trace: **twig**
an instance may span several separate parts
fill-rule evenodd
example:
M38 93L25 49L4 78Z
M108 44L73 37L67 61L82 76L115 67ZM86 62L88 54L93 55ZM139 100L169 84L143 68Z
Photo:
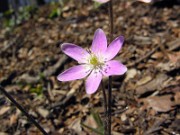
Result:
M112 99L111 100L112 96L112 86L111 88L112 84L112 78L113 77L109 76L108 89L108 135L111 135L111 101ZM113 39L113 26L114 28L113 23L113 10L112 3L113 5L113 0L110 0L109 3L109 14L110 28L110 43Z
M168 50L171 51L175 50L179 48L180 48L180 38L177 39L167 43L168 48L169 46Z
M165 48L163 45L165 41L166 40L162 41L160 36L159 38L158 36L160 50L161 50L164 56L168 59L169 59L169 57Z
M133 62L134 63L127 64L127 67L131 67L139 63L149 57L158 49L159 49L160 46L159 45L157 46L152 50L142 57Z
M70 92L65 93L67 94L63 96L59 101L60 102L57 102L49 106L48 109L54 109L55 108L64 106L74 95L74 94L77 90L78 89L82 86L83 82L84 81L78 81L80 82L75 84L79 84L75 87L73 87L68 91Z
M45 77L50 76L56 73L58 69L62 67L64 64L69 58L67 56L63 55L57 62L57 63L52 66L47 68L48 69L44 71L43 74Z
M5 96L18 108L21 112L23 112L26 117L40 130L44 135L48 135L48 134L40 125L40 124L35 121L27 112L18 102L16 102L12 96L7 93L9 92L5 92L7 91L0 85L0 89Z
M111 115L119 114L124 112L125 111L129 109L128 105L127 107L117 110L113 112L112 113Z
M15 37L14 39L11 39L13 40L9 42L11 43L9 43L2 48L1 47L0 54L1 56L2 54L3 53L16 44L20 42L18 41L22 39L22 37L18 36L19 37Z
M64 55L65 56L60 57L62 58L58 60L57 63L52 66L48 67L47 69L43 71L42 75L44 76L42 77L47 77L52 75L56 73L58 69L60 69L68 59L68 57ZM30 75L26 73L26 74L21 75L18 79L18 81L22 81L28 83L32 83L30 84L37 83L41 78L41 76L40 75L34 76L30 76Z

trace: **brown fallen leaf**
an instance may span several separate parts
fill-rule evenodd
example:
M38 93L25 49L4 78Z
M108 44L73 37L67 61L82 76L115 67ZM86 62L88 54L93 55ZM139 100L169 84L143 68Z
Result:
M139 86L143 85L147 83L152 80L152 77L150 76L146 76L144 77L137 82L136 85Z
M180 105L180 92L176 92L174 97L175 101L176 106L177 105Z
M84 124L90 126L92 128L96 128L94 129L98 128L98 126L92 115L88 116L87 117L87 118L84 122ZM89 131L89 129L85 128L84 129Z
M16 123L19 116L21 112L19 111L21 110L17 110L16 113L11 115L9 120L11 121L9 122L11 126Z
M3 106L0 110L0 116L4 114L11 109L10 108L9 106Z
M127 82L131 79L135 77L137 74L138 73L136 69L132 68L133 69L129 69L126 74L125 82Z
M0 132L0 135L8 135L8 133L2 132Z
M169 61L164 63L161 63L157 64L157 68L162 71L169 71L167 72L174 70L175 69L179 69L180 67L180 52L176 52L176 54L174 51L173 53L169 53L167 54L169 59Z
M163 84L163 82L167 80L168 78L168 76L164 74L158 74L157 77L148 83L147 83L136 88L136 92L138 96L140 96L148 92L151 92L157 89L160 89L164 87Z
M157 52L155 53L150 57L155 59L159 59L163 58L163 53L161 52Z
M173 109L174 102L172 100L171 102L172 95L168 95L164 96L155 96L142 99L139 100L139 101L144 103L143 108L149 108L147 109L152 108L154 111L159 112L167 112Z
M81 119L79 118L77 119L76 119L73 121L71 123L68 127L70 129L72 129L78 133L81 134L82 132Z
M43 118L45 118L49 115L49 111L48 110L41 107L39 107L38 106L37 111Z
M173 64L177 63L180 59L180 52L174 52L171 54L172 53L168 53L169 58L170 60Z
M179 127L180 123L180 119L178 118L175 120L174 120L170 126L173 130L175 133L180 131L180 125ZM175 134L178 135L180 134Z

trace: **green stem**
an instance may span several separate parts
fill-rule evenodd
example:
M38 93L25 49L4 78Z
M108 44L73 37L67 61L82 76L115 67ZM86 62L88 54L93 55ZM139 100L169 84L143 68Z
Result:
M112 103L111 104L112 100L111 102L112 98L112 86L111 88L112 84L112 78L113 77L109 76L108 89L108 135L111 135L111 114L112 110L111 109L111 105ZM113 27L114 29L113 22L113 9L112 4L113 6L113 0L110 0L109 3L109 15L110 29L110 43L113 39L113 32L114 34Z
M18 102L16 102L12 96L7 93L9 92L5 92L7 91L0 85L0 89L5 96L18 108L21 112L23 112L26 117L40 130L44 135L48 135L48 133L39 125L40 124L36 122L25 110Z

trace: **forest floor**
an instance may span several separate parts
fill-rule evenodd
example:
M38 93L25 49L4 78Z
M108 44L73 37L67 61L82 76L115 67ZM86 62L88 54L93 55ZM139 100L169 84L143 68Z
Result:
M73 43L87 48L91 45L95 29L102 28L108 36L109 33L108 4L104 4L97 8L95 8L92 1L82 3L80 0L67 2L63 7L60 6L61 11L60 16L52 19L48 17L51 12L52 6L48 5L41 7L30 19L15 27L10 31L0 28L0 80L1 84L7 91L12 96L36 119L49 134L63 135L87 135L85 134L96 135L92 131L82 125L81 122L94 128L98 126L91 113L92 109L100 114L101 118L103 115L103 104L101 88L94 95L87 95L85 91L84 80L78 80L70 82L60 82L56 79L58 74L77 63L73 60L64 55L60 49L60 44L66 42ZM166 135L174 135L180 133L180 71L180 25L179 14L180 8L178 4L174 4L170 5L166 3L147 4L139 2L119 2L119 0L115 0L113 5L114 13L114 38L122 34L125 38L125 42L122 49L116 58L128 67L127 73L122 76L114 76L112 84L113 94L112 111L112 135L132 134L139 135L157 135L161 134ZM42 134L1 92L0 97L0 135L23 135L25 134L34 135ZM105 88L107 89L107 79L104 79Z

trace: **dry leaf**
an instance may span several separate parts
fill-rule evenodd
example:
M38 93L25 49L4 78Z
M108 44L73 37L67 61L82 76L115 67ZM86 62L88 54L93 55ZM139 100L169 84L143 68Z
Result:
M0 135L10 135L4 132L0 132Z
M164 74L160 74L158 75L157 76L157 77L148 83L143 85L136 88L136 93L140 96L148 92L155 91L153 90L159 89L164 87L163 84L163 82L167 80L168 78L168 76Z
M81 123L81 119L79 118L77 119L76 119L73 121L72 122L68 127L69 129L73 129L75 131L80 134L82 131Z
M12 114L10 117L10 124L11 126L17 122L18 117L20 114L21 113L20 110L17 109L15 114Z
M41 107L39 107L38 106L37 111L43 118L45 118L49 115L49 111Z
M180 52L175 52L177 53L173 52L175 53L170 54L172 53L168 53L168 56L170 61L169 61L165 63L159 63L157 66L157 68L163 71L172 71L172 70L180 68Z
M180 92L176 92L174 97L176 105L180 105Z
M156 59L160 59L164 57L162 52L157 52L155 53L150 57Z
M90 126L91 128L95 128L95 130L98 126L92 115L88 116L87 117L87 118L84 123L86 125Z
M133 68L134 69L129 69L126 74L125 82L126 82L130 81L128 80L135 77L137 73L137 70Z
M8 110L9 112L10 107L8 106L3 106L0 110L0 115L2 115L6 113Z
M147 76L143 78L138 81L136 85L138 86L143 85L152 80L152 77L151 76Z
M139 100L141 102L143 101L144 104L143 107L148 108L152 108L154 111L159 112L166 112L172 110L173 108L172 106L175 104L171 101L172 95L167 95L165 96L158 96L150 97Z
M176 52L175 54L175 52L172 54L168 53L169 59L170 59L172 63L177 63L180 59L180 52Z

